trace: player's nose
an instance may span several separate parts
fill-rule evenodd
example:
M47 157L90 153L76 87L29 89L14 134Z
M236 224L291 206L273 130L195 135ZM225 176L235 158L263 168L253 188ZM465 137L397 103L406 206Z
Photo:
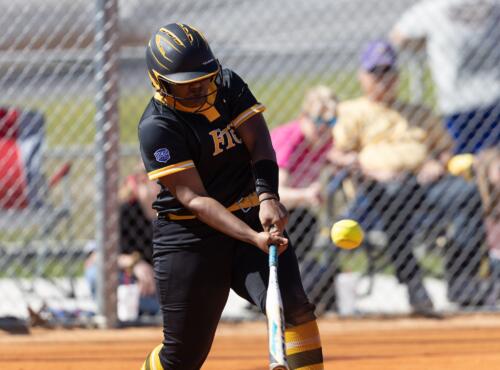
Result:
M189 91L193 93L197 93L201 92L203 87L201 83L199 82L194 82L189 85Z

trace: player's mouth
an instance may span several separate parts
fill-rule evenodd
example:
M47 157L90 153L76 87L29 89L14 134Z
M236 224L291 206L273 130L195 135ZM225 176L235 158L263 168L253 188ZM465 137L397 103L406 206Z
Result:
M195 96L194 94L188 96L183 99L182 100L182 104L189 107L197 107L203 105L206 101L208 96L204 95L200 95L196 94Z

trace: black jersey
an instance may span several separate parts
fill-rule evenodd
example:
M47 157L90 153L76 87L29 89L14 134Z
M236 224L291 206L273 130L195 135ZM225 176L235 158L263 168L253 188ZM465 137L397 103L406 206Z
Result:
M120 236L120 252L126 254L131 254L137 251L145 261L152 265L153 264L152 257L153 252L152 247L152 227L151 222L146 216L139 201L134 200L129 202L124 202L120 207L120 220L119 224Z
M224 68L221 73L222 78L217 82L218 88L213 107L202 112L194 113L182 108L174 109L167 105L158 94L150 101L139 123L139 136L141 155L150 179L154 180L195 166L209 195L227 207L255 190L255 186L251 168L250 154L235 129L241 125L249 118L265 109L255 98L244 81L235 72ZM163 185L153 207L159 214L172 213L180 215L191 214L172 195Z

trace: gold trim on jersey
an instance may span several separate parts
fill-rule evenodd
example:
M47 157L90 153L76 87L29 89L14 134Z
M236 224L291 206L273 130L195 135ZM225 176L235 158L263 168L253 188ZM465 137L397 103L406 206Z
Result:
M238 115L232 122L231 120L230 126L234 129L236 129L243 124L243 123L256 114L261 113L266 109L264 105L262 104L255 104L255 105L249 108L243 112Z
M243 197L239 200L228 207L226 209L231 212L235 212L241 210L244 212L248 212L249 209L257 206L260 204L258 195L254 192L245 197ZM173 213L169 213L165 216L170 220L185 220L194 219L197 217L193 215L178 215Z
M154 180L165 176L185 170L191 168L195 167L194 163L191 159L186 161L180 162L175 164L164 167L150 172L148 172L148 177L150 180Z

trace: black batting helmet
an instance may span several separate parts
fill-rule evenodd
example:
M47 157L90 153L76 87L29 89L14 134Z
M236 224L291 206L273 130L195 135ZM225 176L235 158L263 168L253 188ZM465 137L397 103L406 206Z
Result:
M179 23L171 23L158 29L149 41L146 52L146 60L149 77L155 89L164 95L170 96L169 84L184 84L194 82L203 79L216 76L220 70L220 66L218 61L213 54L210 47L202 33L191 26Z

